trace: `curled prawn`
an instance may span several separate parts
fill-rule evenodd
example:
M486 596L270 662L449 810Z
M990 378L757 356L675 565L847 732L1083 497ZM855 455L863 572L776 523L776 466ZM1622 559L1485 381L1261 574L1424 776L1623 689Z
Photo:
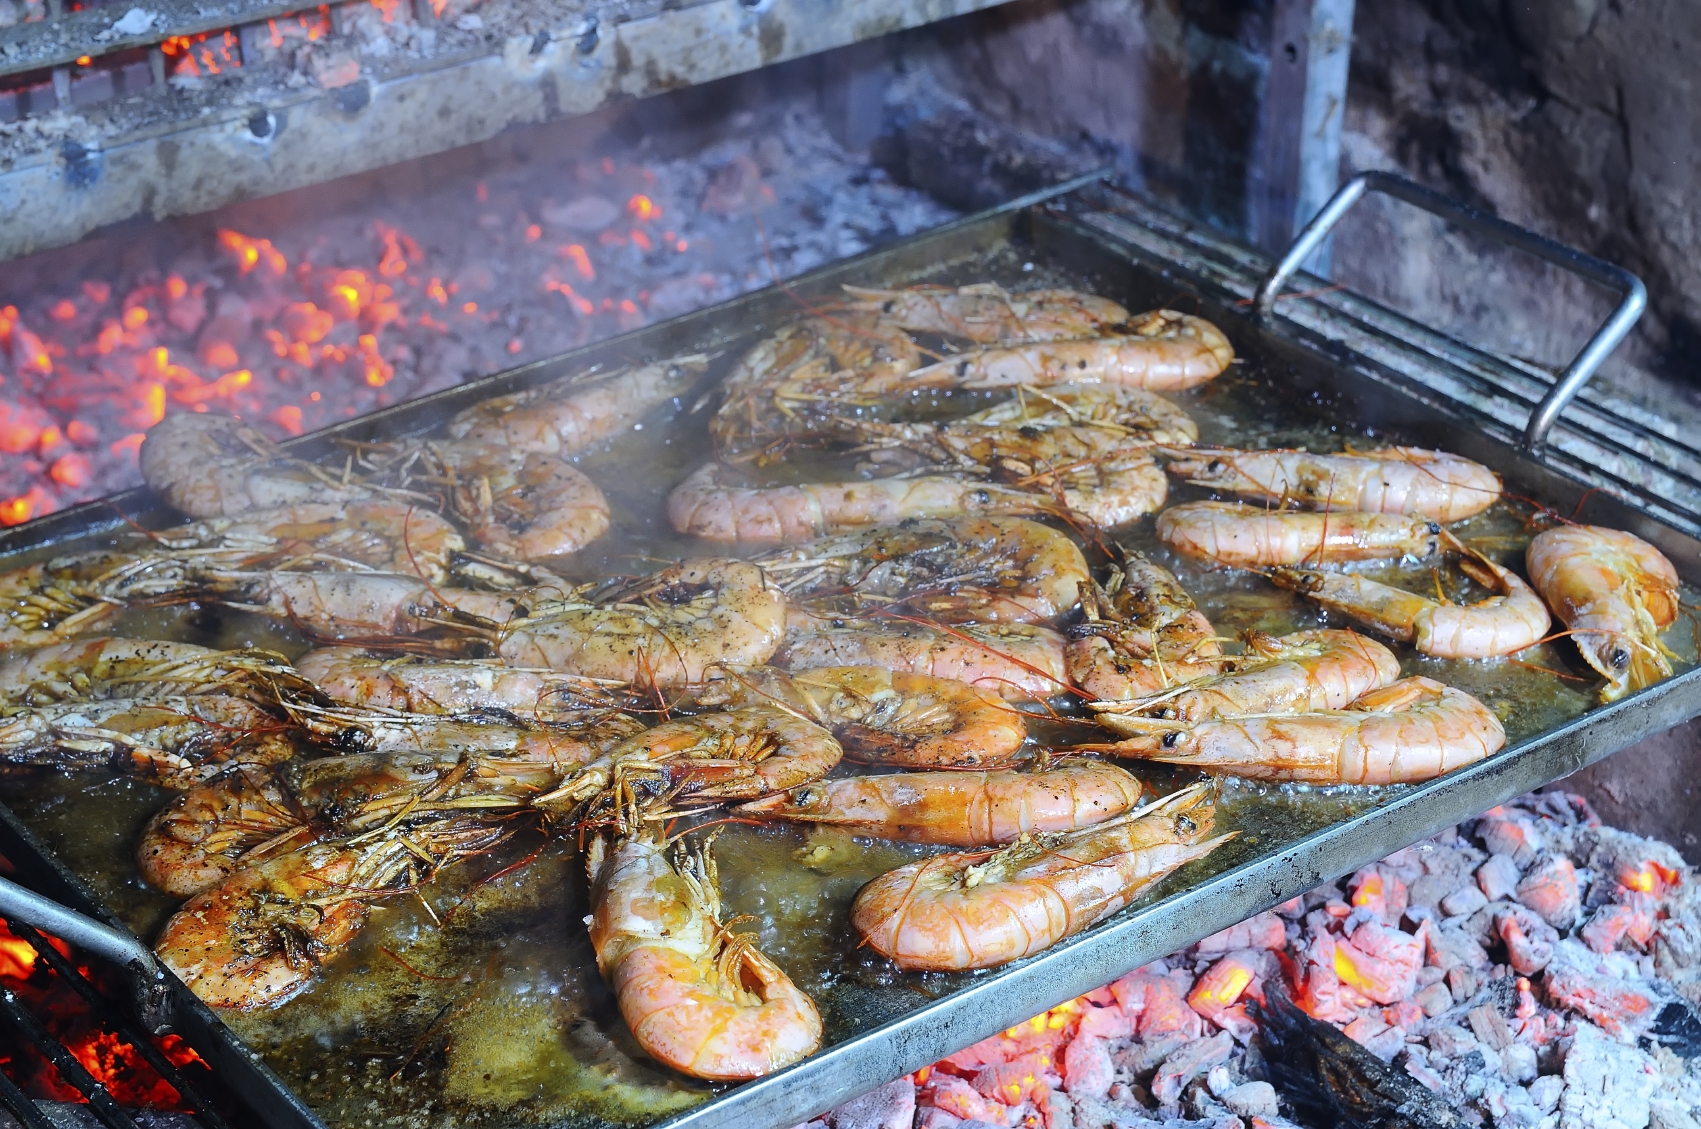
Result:
M1658 549L1632 534L1595 526L1560 526L1539 534L1528 547L1525 561L1535 588L1568 628L1585 661L1607 680L1601 691L1601 701L1611 702L1672 674L1668 651L1659 640L1659 631L1674 621L1679 609L1678 576L1673 565Z
M368 922L372 902L415 888L455 861L487 849L506 836L506 831L476 822L446 821L378 835L316 843L238 871L190 899L167 923L155 943L156 955L204 1002L212 1007L243 1010L283 1003L310 985L323 962L347 948Z
M1018 518L919 519L869 527L763 554L755 559L792 602L808 601L810 615L855 614L870 606L888 607L895 602L931 619L1024 622L1057 618L1069 610L1089 572L1080 548L1065 534L1039 523Z
M701 354L676 357L638 367L618 369L606 374L579 374L514 393L484 400L458 413L447 426L450 437L487 448L507 447L539 455L562 456L581 454L627 430L654 408L686 393L707 368L707 357Z
M1103 700L1121 700L1157 692L1219 672L1224 662L1215 630L1173 574L1138 552L1129 552L1121 566L1111 566L1104 586L1090 579L1080 586L1084 620L1069 627L1065 658L1070 681L1088 695Z
M1010 841L1020 836L1070 831L1100 823L1134 808L1141 795L1141 783L1116 765L1086 760L1041 772L931 772L897 773L819 781L741 805L733 810L746 816L826 824L873 837L952 846L986 846Z
M1160 392L1189 389L1217 377L1234 359L1233 348L1220 330L1206 319L1160 309L1131 319L1124 331L1085 339L1056 340L1020 345L984 347L967 351L910 373L905 380L912 387L992 387L1070 383L1108 383Z
M588 850L587 867L592 885L590 935L599 968L613 990L625 1022L640 1045L663 1064L690 1075L720 1082L760 1077L798 1061L817 1050L823 1032L819 1015L809 996L795 986L780 967L755 947L753 935L732 934L720 920L719 880L709 845L696 850L681 842L669 853L664 835L643 826L628 836L598 836Z
M663 722L614 745L607 753L574 772L561 786L540 797L537 803L551 810L573 806L596 796L619 803L623 794L648 782L648 791L695 803L734 799L749 799L822 778L839 763L844 751L828 730L793 711L768 704L744 704L720 713L707 713Z
M1001 767L1011 763L1027 738L1024 716L1003 701L997 693L950 680L865 666L782 671L732 671L702 692L702 701L735 703L770 702L795 711L837 734L851 760L893 766L943 768Z
M1112 331L1132 320L1128 310L1112 300L1067 289L1042 289L1012 293L995 283L980 283L953 288L924 286L902 289L879 289L845 286L851 310L875 314L884 322L909 330L964 338L982 344L1009 344L1095 336Z
M609 503L598 486L559 454L536 451L489 436L475 438L439 440L407 440L361 448L358 466L371 484L416 495L446 497L448 511L464 523L469 534L489 552L520 561L535 561L575 553L605 534L610 522Z
M1482 659L1512 654L1538 643L1546 634L1551 622L1547 608L1535 591L1516 574L1490 561L1466 555L1459 562L1461 570L1478 583L1499 593L1481 601L1463 605L1445 603L1359 576L1289 568L1272 569L1267 575L1278 585L1290 589L1377 632L1412 645L1423 654L1444 658Z
M1169 471L1195 484L1276 503L1295 504L1318 510L1376 512L1416 516L1449 524L1488 509L1502 494L1501 478L1483 465L1447 452L1409 447L1394 447L1326 456L1299 450L1254 451L1216 448L1166 452Z
M1471 695L1427 678L1413 676L1363 695L1345 710L1211 719L1190 726L1143 735L1101 748L1111 753L1265 780L1381 785L1420 782L1484 759L1504 747L1505 732L1497 715Z
M929 624L924 622L817 617L795 608L788 614L786 638L773 659L774 665L799 669L835 666L877 666L893 671L954 680L1001 694L1007 700L1042 700L1068 690L1064 636L1050 628L1022 623Z
M293 457L258 430L232 417L211 413L184 412L167 416L149 430L137 454L143 480L170 505L194 518L238 517L252 511L292 505L373 497L370 492L306 461Z
M992 967L1035 954L1118 913L1146 890L1184 864L1208 855L1235 833L1210 838L1216 806L1209 788L1195 786L1100 824L1064 834L1024 836L996 852L952 852L896 869L864 886L852 904L851 922L867 944L908 971L954 971Z
M1309 512L1274 510L1237 503L1191 502L1169 508L1158 517L1157 534L1166 545L1185 556L1215 564L1250 569L1274 566L1427 556L1437 549L1441 527L1427 519L1395 514L1356 512Z
M788 325L748 350L722 384L723 401L710 422L708 431L722 453L730 455L792 439L805 439L832 429L837 420L854 409L904 391L909 374L920 365L920 352L906 334L866 313L851 312L839 316L807 318Z
M1255 632L1248 638L1246 651L1234 659L1231 671L1130 700L1091 703L1102 725L1129 736L1181 727L1210 719L1256 714L1296 713L1343 709L1368 692L1393 683L1401 675L1398 659L1383 645L1349 630L1319 629L1277 637Z

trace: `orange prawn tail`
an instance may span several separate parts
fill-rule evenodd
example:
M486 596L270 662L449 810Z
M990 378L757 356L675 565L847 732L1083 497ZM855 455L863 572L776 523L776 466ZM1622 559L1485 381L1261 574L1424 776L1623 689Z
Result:
M804 1058L819 1046L822 1024L813 1003L767 957L743 945L733 955L732 976L755 981L754 991L741 984L724 984L713 960L699 960L663 946L640 946L623 956L614 985L623 1017L641 1046L664 1064L688 1074L714 1081L735 1081L760 1077Z

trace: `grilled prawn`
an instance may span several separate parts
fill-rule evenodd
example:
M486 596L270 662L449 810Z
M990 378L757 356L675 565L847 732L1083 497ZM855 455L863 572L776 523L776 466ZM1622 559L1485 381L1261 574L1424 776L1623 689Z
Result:
M1167 494L1167 478L1147 453L1136 450L1131 454L1019 476L1012 485L992 474L938 473L860 480L792 485L734 486L721 464L707 463L678 484L668 498L668 515L675 530L683 534L724 542L795 542L847 530L917 518L1044 515L1079 518L1104 529L1123 525L1159 508Z
M297 661L296 670L326 696L344 705L440 716L491 708L552 721L571 721L617 712L622 704L614 691L620 684L544 669L511 667L499 661L439 659L403 654L372 655L353 647L328 647L308 652Z
M112 772L135 776L174 788L184 788L238 764L271 764L287 759L295 751L286 725L260 706L243 699L220 694L57 702L17 709L0 720L0 765L45 767L67 772Z
M1426 519L1393 514L1359 512L1329 513L1274 510L1237 503L1191 502L1169 508L1158 517L1157 533L1167 546L1184 555L1213 564L1250 569L1278 566L1427 556L1437 550L1441 531L1439 525Z
M151 818L138 842L136 857L142 878L159 889L182 896L191 895L241 869L319 839L359 835L381 829L401 829L453 815L464 817L497 816L524 808L615 743L610 733L453 722L411 725L408 745L392 744L384 751L290 762L268 767L243 765L184 792Z
M851 910L852 924L868 945L906 970L951 971L993 967L1034 954L1113 915L1181 865L1209 854L1234 834L1209 838L1215 815L1214 798L1205 786L1196 786L1095 826L1062 834L1023 836L998 851L952 852L902 867L870 882L858 893Z
M506 447L535 454L558 456L579 455L627 430L655 408L686 393L707 368L707 357L698 353L602 374L578 374L511 394L486 399L458 413L447 427L451 438L490 448Z
M952 680L891 671L881 667L859 666L791 670L729 670L699 693L702 702L741 705L771 703L796 712L837 734L851 760L891 766L938 768L1002 767L1011 763L1027 738L1024 716L1003 701L997 693Z
M981 283L954 288L925 286L902 289L878 289L844 286L853 311L877 314L881 321L905 329L964 338L980 344L1009 344L1092 337L1111 332L1132 320L1128 311L1116 302L1090 294L1062 289L1043 289L1013 293L994 283Z
M730 456L793 439L809 438L822 431L831 432L839 419L855 409L906 391L908 374L920 365L920 352L906 334L866 313L804 319L787 326L749 350L723 382L723 400L708 428L722 455Z
M716 1081L733 1081L764 1076L812 1054L821 1041L821 1020L812 1000L792 983L783 970L755 947L753 934L732 934L721 921L718 878L710 846L694 848L682 841L669 852L665 835L638 820L632 833L595 838L586 857L592 888L590 936L600 970L614 992L623 1018L639 1044L659 1061L686 1074Z
M316 843L238 871L189 900L167 923L155 943L156 954L202 1001L215 1008L248 1009L283 1003L310 985L323 962L345 949L366 925L373 902L417 888L457 860L490 849L509 832L477 821L446 820L357 838Z
M765 662L779 645L785 628L785 599L759 568L741 561L690 559L646 577L589 585L581 589L551 588L517 592L487 592L434 587L416 578L376 573L205 572L195 579L204 593L232 606L282 618L328 639L380 640L437 631L453 638L487 640L501 659L517 667L543 669L648 686L672 686L700 680L713 665Z
M561 785L537 801L550 810L569 809L594 798L618 805L625 795L641 787L652 794L673 796L679 803L701 803L732 799L749 799L816 780L830 772L844 755L840 744L827 729L790 710L757 704L667 721L629 737L567 776Z
M1323 784L1385 784L1421 782L1488 757L1504 746L1505 732L1495 713L1472 696L1424 677L1411 677L1367 693L1341 711L1217 718L1132 738L1103 748L1111 753L1259 779L1300 781Z
M1560 526L1538 535L1527 549L1526 561L1534 587L1569 629L1584 659L1607 680L1601 691L1602 702L1613 701L1672 674L1668 652L1659 639L1659 631L1677 618L1679 577L1670 561L1652 545L1626 532L1591 526Z
M1486 509L1501 497L1500 477L1482 465L1446 452L1407 447L1397 447L1322 456L1299 450L1250 451L1218 448L1166 451L1169 472L1196 484L1278 504L1295 504L1316 510L1377 512L1421 517L1444 523L1456 522Z
M834 666L877 666L891 671L960 681L1015 701L1042 700L1069 690L1064 636L1050 628L1024 623L930 623L908 618L878 620L813 614L795 607L788 612L786 637L773 659L774 665L798 669Z
M1111 566L1104 586L1089 579L1080 585L1084 621L1069 627L1066 660L1070 681L1088 695L1098 699L1121 700L1156 693L1218 672L1225 661L1214 629L1173 574L1137 552L1129 552L1122 566Z
M1021 518L915 519L870 527L766 553L755 560L792 602L807 603L813 615L855 614L871 607L890 608L895 602L928 619L1027 622L1057 618L1075 605L1079 585L1090 576L1081 550L1066 534Z
M1551 622L1546 608L1534 590L1513 572L1492 562L1467 554L1459 560L1461 571L1498 594L1468 605L1445 603L1359 576L1330 573L1309 569L1278 568L1267 573L1273 581L1389 637L1411 643L1421 653L1444 658L1490 658L1516 653L1542 640Z
M1029 835L1070 831L1100 823L1134 808L1141 794L1141 782L1119 767L1095 761L1080 761L1042 772L919 772L861 776L815 782L738 806L736 812L760 818L819 823L874 837L953 846L989 846Z
M1298 632L1280 638L1253 632L1242 655L1233 658L1231 671L1130 700L1092 702L1101 725L1127 735L1167 731L1212 718L1343 709L1368 692L1390 684L1400 677L1399 660L1383 645L1350 631L1324 629Z
M1084 339L1056 340L1030 344L989 346L967 351L910 373L905 380L912 387L960 387L977 388L1068 383L1107 383L1162 392L1189 389L1217 377L1234 359L1233 348L1218 328L1204 319L1168 310L1158 310L1134 317L1117 332Z
M271 702L285 696L310 694L312 685L278 653L256 649L220 651L185 643L97 636L46 646L0 661L0 704L28 706L112 698L147 698L221 693Z
M1171 448L1192 444L1198 437L1197 425L1179 408L1151 392L1117 386L1064 384L1050 387L1019 388L1011 399L987 409L941 423L897 423L866 419L845 423L845 430L864 440L869 448L901 449L919 454L936 463L971 469L998 469L1024 477L1097 460L1113 459L1139 447L1160 446Z

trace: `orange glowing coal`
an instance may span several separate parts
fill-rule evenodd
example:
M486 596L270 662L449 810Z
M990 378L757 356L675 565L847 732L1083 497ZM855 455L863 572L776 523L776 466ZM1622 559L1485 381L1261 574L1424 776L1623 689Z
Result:
M287 259L266 239L251 239L233 230L221 229L218 233L218 239L221 245L236 257L241 275L246 275L263 265L271 274L280 276L286 273L288 266Z
M1622 862L1617 867L1615 876L1620 885L1638 892L1652 894L1661 894L1667 889L1681 885L1681 872L1664 866L1652 860L1643 860L1639 866Z
M136 452L147 429L174 411L224 411L249 419L278 436L300 434L388 404L433 382L470 375L470 368L439 365L440 351L464 364L469 352L483 364L523 355L551 334L528 330L506 278L534 288L530 301L564 302L581 339L637 328L647 320L651 289L611 292L611 272L643 268L629 251L615 263L604 263L602 247L635 247L646 254L684 252L689 245L679 232L664 230L652 178L607 160L602 173L629 178L622 223L600 233L600 241L556 242L534 206L503 210L503 273L470 261L462 275L430 261L422 245L396 224L371 222L365 240L276 242L265 233L222 226L212 237L220 262L209 266L199 249L122 279L90 278L0 309L0 523L19 523L136 482ZM221 33L172 39L166 48L174 73L207 74L237 61ZM304 46L330 32L328 10L322 6L267 20L272 47ZM478 204L494 205L496 189L480 184ZM399 10L399 0L372 0L381 12ZM717 275L682 275L713 289Z
M175 76L195 77L219 74L226 70L241 67L242 61L239 41L233 29L226 29L221 32L204 32L189 36L171 36L160 45L162 53L171 61L171 73Z

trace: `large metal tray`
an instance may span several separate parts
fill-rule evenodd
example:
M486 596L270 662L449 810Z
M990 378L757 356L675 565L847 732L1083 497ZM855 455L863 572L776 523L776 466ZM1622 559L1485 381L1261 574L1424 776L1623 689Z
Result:
M1404 440L1443 446L1487 463L1506 476L1511 489L1589 521L1631 530L1664 548L1690 586L1701 585L1701 542L1656 517L1657 505L1530 456L1515 445L1518 431L1447 395L1435 351L1401 339L1399 316L1376 309L1375 350L1353 348L1346 331L1369 332L1334 305L1320 318L1303 298L1283 301L1283 316L1260 324L1249 313L1260 260L1246 252L1189 259L1186 227L1103 185L1074 186L985 214L734 302L365 417L290 444L301 455L328 454L336 438L374 439L426 432L469 403L586 368L697 350L730 349L798 314L800 301L834 295L841 283L900 283L948 275L950 267L998 253L1058 266L1135 308L1182 305L1218 322L1265 381L1278 381L1293 410L1395 433ZM1339 817L1321 828L1303 820L1266 822L1223 866L1207 861L1184 870L1138 907L1037 957L986 973L929 982L929 991L842 991L833 1000L836 1039L813 1057L771 1077L722 1091L664 1123L669 1127L785 1127L1005 1028L1278 902L1701 713L1701 668L1687 670L1639 694L1524 738L1493 758L1419 787L1356 791L1333 801ZM27 553L134 522L161 523L172 518L147 491L133 491L0 533L0 554ZM0 810L0 850L59 895L91 905L86 888L35 841L12 812ZM1446 365L1496 362L1451 341ZM195 1017L233 1047L238 1045L203 1008Z

